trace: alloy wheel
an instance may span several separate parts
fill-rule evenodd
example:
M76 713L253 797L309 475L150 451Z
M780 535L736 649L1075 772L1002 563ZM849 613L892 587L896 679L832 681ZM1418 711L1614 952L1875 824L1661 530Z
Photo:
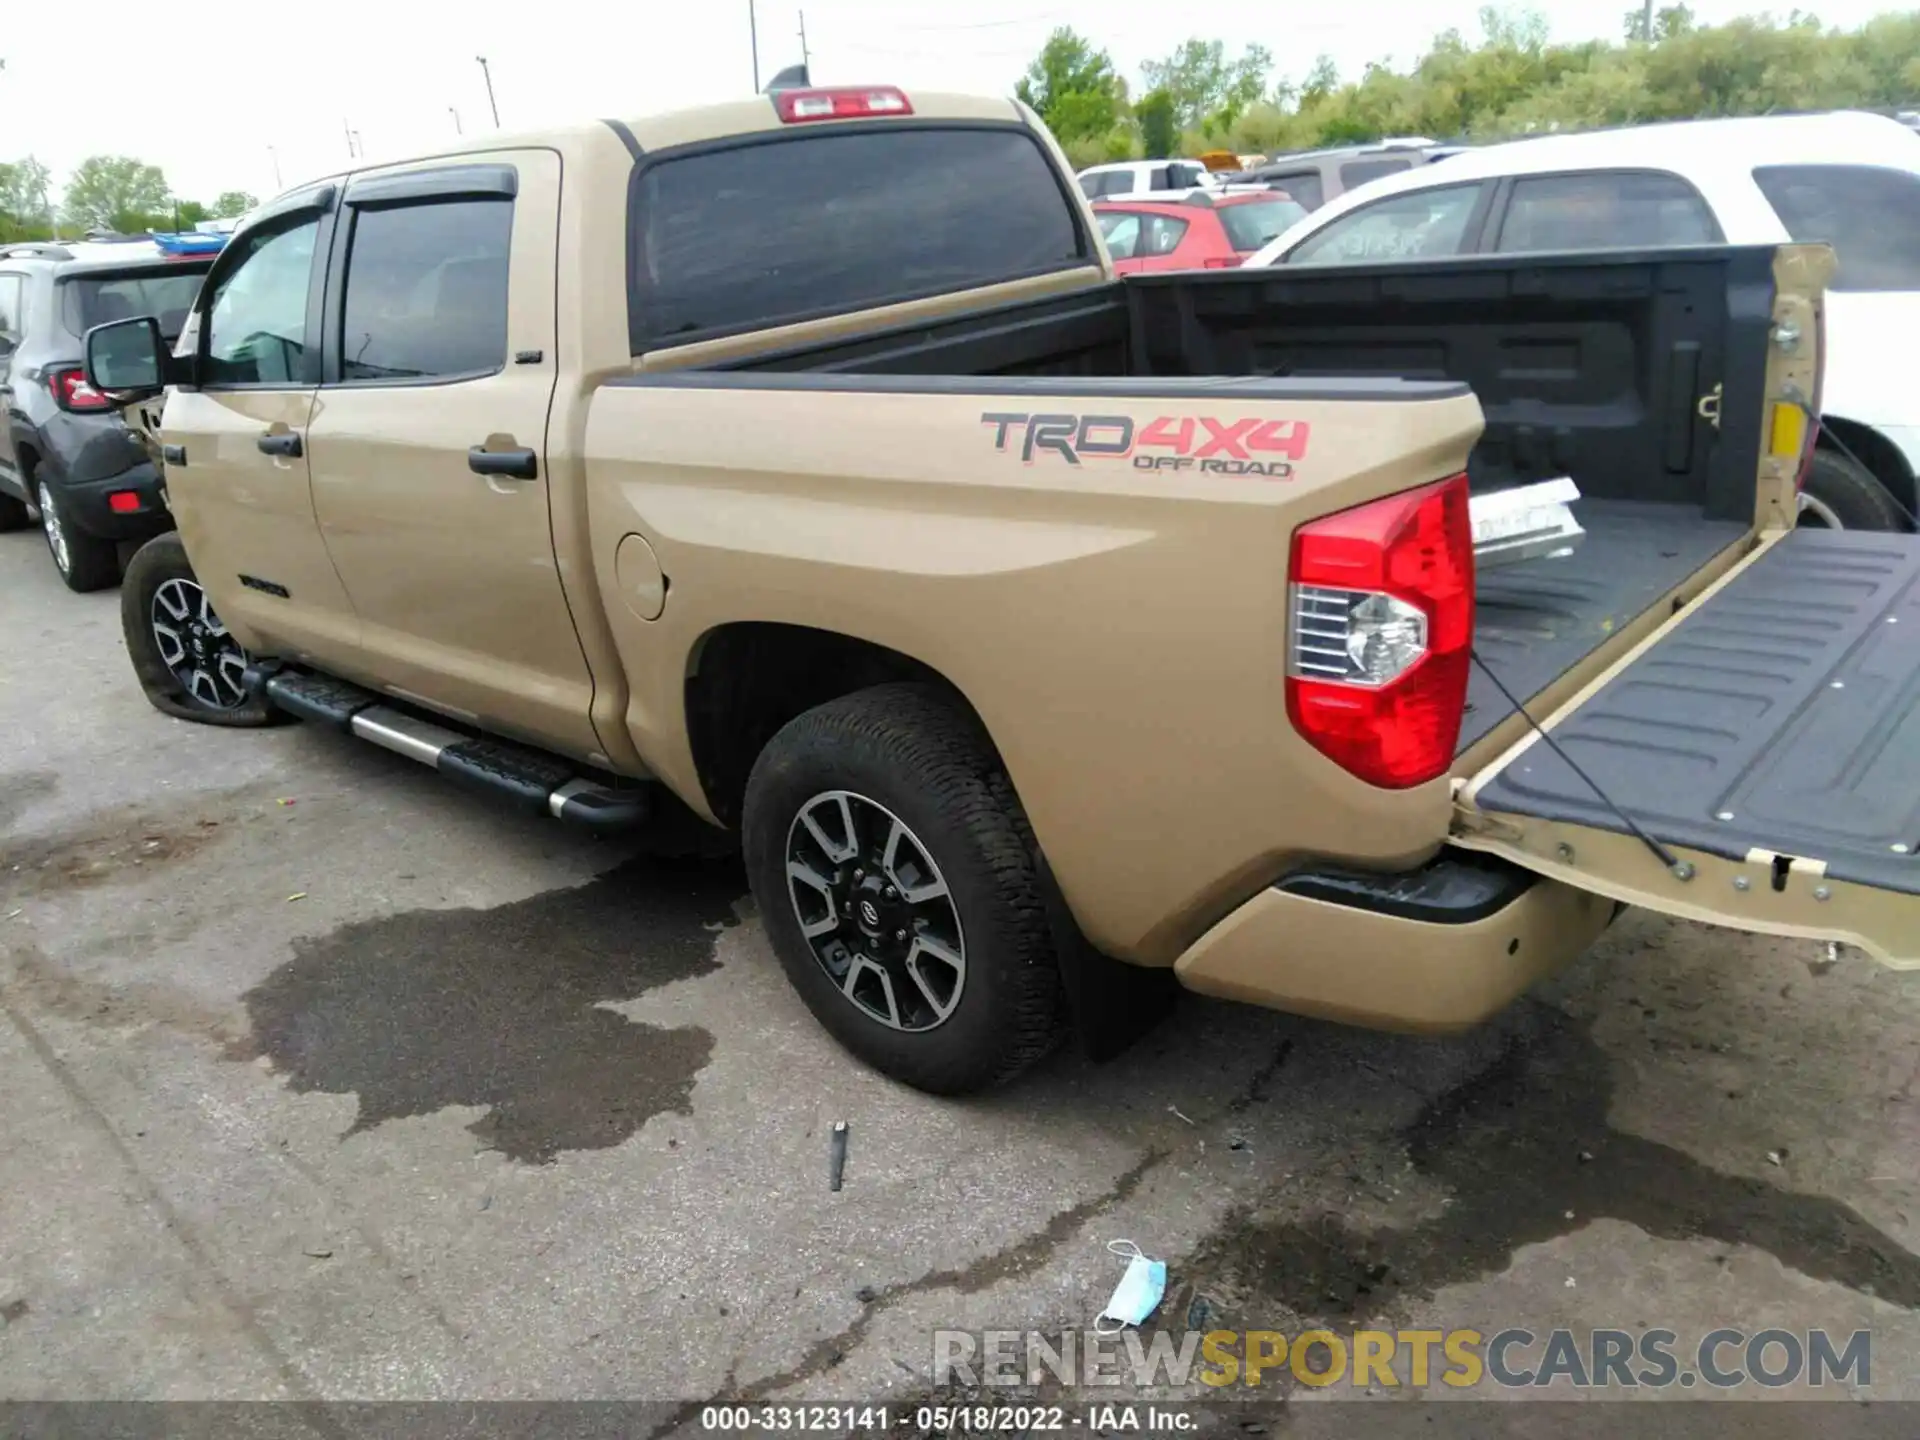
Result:
M156 588L151 605L151 626L161 660L183 688L197 702L214 710L232 710L247 700L243 679L249 657L215 614L202 587L191 579L169 579Z
M849 790L832 790L815 795L800 808L789 829L786 848L788 890L800 928L817 961L848 1002L870 1018L893 1029L909 1032L930 1031L950 1017L962 997L966 978L966 942L957 908L942 873L927 847L899 817L879 803Z
M71 572L71 554L67 535L52 494L43 481L37 487L37 501L45 536L56 565L63 575Z

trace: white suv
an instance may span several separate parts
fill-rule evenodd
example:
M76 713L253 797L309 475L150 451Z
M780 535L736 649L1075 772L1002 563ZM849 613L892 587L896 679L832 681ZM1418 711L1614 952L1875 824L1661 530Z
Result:
M1196 188L1211 188L1215 183L1212 173L1199 161L1162 159L1111 163L1094 166L1078 172L1077 179L1083 194L1090 200L1119 195L1138 195L1144 192L1168 191L1185 193Z
M1328 202L1246 261L1246 266L1360 264L1376 260L1728 243L1832 242L1840 259L1825 305L1826 354L1821 444L1807 478L1801 522L1849 528L1905 529L1920 506L1920 388L1911 380L1911 349L1920 330L1920 134L1893 118L1856 112L1676 123L1535 139L1465 151L1441 164L1374 181Z

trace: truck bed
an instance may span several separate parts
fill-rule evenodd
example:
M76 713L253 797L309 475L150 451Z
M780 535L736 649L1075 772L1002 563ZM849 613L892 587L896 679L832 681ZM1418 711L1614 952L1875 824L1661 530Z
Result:
M1587 541L1573 556L1491 571L1480 580L1477 642L1485 662L1523 699L1535 695L1751 529L1761 421L1762 372L1773 289L1774 247L1718 247L1570 256L1490 256L1352 267L1215 271L1137 276L1110 286L729 362L718 368L763 373L944 376L1075 377L1277 376L1306 380L1351 377L1466 381L1480 400L1487 424L1468 468L1476 492L1569 475L1579 486ZM1506 719L1510 707L1476 670L1461 750ZM1722 393L1718 427L1698 412L1717 385Z
M1530 561L1489 571L1477 579L1475 646L1484 663L1518 696L1534 696L1600 646L1608 637L1745 535L1748 527L1736 521L1708 519L1696 506L1643 501L1584 499L1573 507L1587 535L1576 558ZM1478 667L1472 673L1459 747L1463 752L1507 718L1513 708Z

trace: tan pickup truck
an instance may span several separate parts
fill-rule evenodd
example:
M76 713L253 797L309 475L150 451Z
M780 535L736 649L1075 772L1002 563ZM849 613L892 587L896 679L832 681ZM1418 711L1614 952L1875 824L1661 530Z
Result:
M1076 1019L1097 1044L1170 985L1375 1026L1439 1030L1472 1024L1590 944L1623 901L1766 933L1854 942L1894 965L1920 961L1920 536L1794 530L1796 484L1813 446L1825 248L1732 248L1116 278L1060 150L1017 103L881 89L794 89L694 112L496 139L299 188L254 214L219 259L175 354L139 319L89 335L90 380L130 402L165 393L162 441L177 532L142 549L124 584L126 639L147 693L165 713L217 723L318 720L559 819L616 829L681 805L738 835L771 943L808 1006L849 1049L909 1084L954 1093L1005 1079ZM1570 554L1476 572L1468 497L1570 475L1585 540Z

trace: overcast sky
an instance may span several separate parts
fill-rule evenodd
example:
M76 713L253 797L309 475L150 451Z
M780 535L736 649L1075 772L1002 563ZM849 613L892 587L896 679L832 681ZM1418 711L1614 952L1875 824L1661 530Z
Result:
M458 4L413 0L190 0L174 6L91 0L82 6L10 3L0 34L0 160L33 153L56 171L56 195L76 162L93 153L130 153L162 166L177 195L207 200L231 187L267 195L283 184L346 166L349 126L369 159L396 158L443 144L458 121L469 134L493 127L478 54L488 56L503 129L605 115L632 116L741 95L752 89L747 0L465 0ZM799 57L798 18L803 7L816 83L892 82L911 87L1007 93L1053 27L1068 24L1106 48L1127 78L1192 34L1268 46L1284 75L1298 79L1324 51L1351 77L1370 59L1412 60L1434 32L1453 25L1476 34L1478 0L1345 0L1319 7L1290 0L822 0L756 0L762 80ZM1536 0L1557 38L1618 37L1627 0ZM1888 7L1868 0L1814 0L1810 7L1830 24L1853 26ZM1692 0L1702 20L1722 20L1757 8L1732 0Z

